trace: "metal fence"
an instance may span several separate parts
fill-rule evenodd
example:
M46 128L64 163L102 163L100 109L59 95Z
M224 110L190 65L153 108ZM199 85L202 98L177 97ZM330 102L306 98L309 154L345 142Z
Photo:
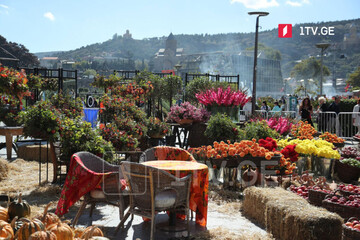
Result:
M345 139L351 139L358 131L358 127L354 126L353 122L356 117L360 117L360 112L340 112L338 115L334 112L319 112L312 114L312 121L315 128L320 132L326 132L334 133L338 136ZM268 119L272 117L281 117L279 116L290 118L296 121L302 119L296 111L283 111L279 112L260 110L256 110L256 115L264 119ZM252 117L250 111L240 110L239 113L239 121L248 121Z

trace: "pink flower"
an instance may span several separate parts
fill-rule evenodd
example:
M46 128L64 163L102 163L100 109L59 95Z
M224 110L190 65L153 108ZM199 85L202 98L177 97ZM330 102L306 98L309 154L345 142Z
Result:
M216 105L221 106L244 106L250 99L250 98L246 96L246 92L240 91L241 90L235 91L231 90L230 85L225 91L223 88L211 89L207 90L207 91L196 94L196 97L200 103L206 106Z

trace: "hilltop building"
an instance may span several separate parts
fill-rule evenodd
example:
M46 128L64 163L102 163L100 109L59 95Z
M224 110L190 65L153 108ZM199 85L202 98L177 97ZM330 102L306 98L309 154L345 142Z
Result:
M123 38L126 39L132 39L132 35L129 30L126 30L126 33L123 34Z
M170 34L166 40L165 44L165 48L163 48L159 49L155 56L153 60L153 67L152 71L159 72L163 70L169 70L174 69L174 66L182 60L183 50L185 49L181 48L177 48L177 41L172 33L170 33Z

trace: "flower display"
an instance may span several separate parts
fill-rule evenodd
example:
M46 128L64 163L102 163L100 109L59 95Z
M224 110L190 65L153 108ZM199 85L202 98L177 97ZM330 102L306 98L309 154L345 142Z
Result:
M289 159L292 162L297 162L298 160L299 154L296 152L295 147L296 149L296 144L292 144L294 145L288 145L280 151L284 156L284 157Z
M265 138L267 139L259 139L258 143L259 143L260 146L271 151L276 151L277 147L277 142L273 139L269 137Z
M15 96L21 101L24 96L29 96L30 94L29 88L27 84L28 82L25 71L24 70L18 71L12 68L9 68L5 66L0 66L0 92L7 94L5 95Z
M311 139L312 140L308 139L303 140L297 139L291 140L287 139L283 139L277 141L278 146L284 148L288 145L292 145L296 144L295 151L300 154L305 155L312 155L320 157L328 158L333 159L340 159L340 155L338 151L334 149L334 145L324 140L318 139L319 140Z
M149 121L147 128L148 126L148 136L152 137L155 136L164 136L169 132L170 128L169 124L168 124L165 122L160 121L160 119L156 118L150 118Z
M229 157L244 157L248 155L254 157L265 157L268 161L277 153L260 146L255 139L252 140L245 140L237 142L231 144L229 140L226 144L224 141L219 142L214 141L213 146L210 145L197 148L193 148L189 151L202 158L199 159L204 159L217 158L217 159Z
M173 121L178 122L184 119L188 120L192 120L195 122L206 122L208 121L210 117L210 113L206 110L203 108L198 108L192 105L188 102L185 102L180 105L175 105L170 108L170 112L168 118Z
M317 133L317 132L314 127L313 127L309 124L307 122L299 121L298 123L292 126L291 130L291 134L295 137L299 139L312 139L314 138L314 134Z
M94 82L91 84L93 87L104 88L105 90L109 88L109 87L113 87L119 84L122 80L122 78L116 75L116 73L112 74L107 78L105 78L105 76L97 74L94 78Z
M288 135L290 132L293 124L292 123L288 118L280 117L273 117L265 121L267 122L267 123L270 128L275 130L280 134L284 136Z
M295 169L296 165L295 163L291 163L289 159L282 156L279 152L275 151L271 151L263 147L258 143L256 143L256 139L250 140L245 140L231 144L229 140L226 144L224 141L219 142L214 142L213 145L198 147L200 148L190 148L189 152L193 154L195 158L200 159L209 159L213 158L220 159L225 159L230 157L235 158L240 157L246 159L247 156L258 157L263 157L268 160L271 160L273 156L277 155L281 155L280 161L278 166L267 166L267 169L272 169L276 171L276 174L291 174L294 169Z
M332 134L328 132L326 132L321 135L318 137L329 142L334 143L344 143L345 141L344 139L340 138L335 134Z
M220 87L216 89L210 89L204 92L199 93L195 95L199 102L204 105L207 106L217 105L220 106L244 106L250 99L251 98L246 96L246 92L240 91L241 90L235 91L231 90L230 86L226 89L224 89Z
M20 101L18 99L11 96L6 96L8 97L2 96L4 97L0 97L0 121L1 121L7 126L13 127L15 126L19 126L20 124L20 119L19 114L21 111Z
M109 123L101 128L100 129L100 133L103 138L107 141L111 142L114 148L118 151L134 151L138 145L139 143L137 139L131 135L128 135L126 131L120 130L114 125Z
M119 130L126 131L127 134L139 139L147 133L147 128L145 124L139 123L138 123L129 117L120 117L116 115L114 115L113 123L116 125Z
M67 117L72 118L80 117L83 113L83 105L80 98L73 99L70 95L64 95L60 93L55 95L51 98L51 101L52 105L56 107L59 111Z
M134 83L131 82L126 84L122 84L118 86L109 87L110 90L112 95L120 96L123 98L125 98L137 101L143 101L146 96L153 90L153 86L149 80L148 82L140 84Z
M26 111L20 113L20 120L24 125L24 135L28 137L32 137L37 138L46 139L54 142L57 138L60 130L61 124L61 113L48 101L43 101L37 103L34 105L27 108Z

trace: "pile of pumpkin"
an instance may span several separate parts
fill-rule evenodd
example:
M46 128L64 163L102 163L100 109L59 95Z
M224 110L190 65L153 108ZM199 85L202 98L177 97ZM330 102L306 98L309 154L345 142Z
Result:
M85 229L81 228L72 228L66 221L62 222L56 214L47 212L51 204L50 202L46 207L44 213L36 216L31 220L26 217L30 216L31 210L30 206L26 201L22 201L20 193L18 200L10 203L7 209L0 206L0 240L84 240L110 240L104 237L101 229L95 226L90 226Z

